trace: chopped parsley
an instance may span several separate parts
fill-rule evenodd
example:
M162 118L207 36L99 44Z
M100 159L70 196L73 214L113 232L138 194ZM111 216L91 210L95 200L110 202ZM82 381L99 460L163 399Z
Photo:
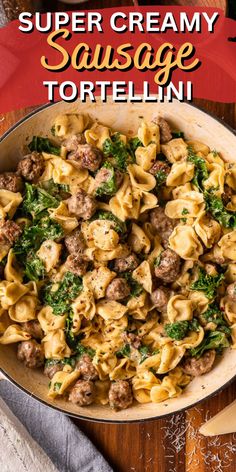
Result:
M218 349L222 350L224 348L229 347L229 342L227 338L225 333L218 331L211 331L206 334L206 335L201 343L195 348L190 349L190 353L192 357L197 357L197 358L201 357L206 350L213 349Z
M31 152L35 151L41 153L43 152L52 154L57 155L59 156L61 152L61 146L57 145L58 144L53 143L47 138L37 136L33 136L32 140L28 146Z
M156 181L156 186L159 187L165 183L166 181L167 175L163 170L159 170L155 175Z
M187 208L183 208L182 212L181 213L182 215L186 215L190 213L189 212Z
M214 194L214 189L211 189L207 191L204 191L204 198L206 205L206 210L211 214L214 219L220 223L223 227L235 229L236 227L236 216L235 214L228 211L224 208L224 205L222 199Z
M71 302L76 298L82 289L82 282L81 278L70 272L66 272L63 279L55 290L53 284L50 283L43 288L42 293L42 299L45 304L51 306L55 315L62 315L67 314L71 307Z
M167 335L171 338L176 340L180 340L184 339L189 331L198 331L199 327L199 323L198 323L197 319L194 318L193 320L189 321L185 320L183 321L179 321L172 323L166 324L164 328Z
M193 151L191 147L189 147L188 150L188 161L194 164L195 168L195 172L194 177L191 182L197 187L199 191L203 192L203 182L208 178L208 174L207 165L205 159L196 155Z
M210 299L214 298L214 297L219 286L220 286L224 279L224 274L211 275L207 274L205 270L203 268L199 268L199 275L198 280L193 283L190 287L191 290L197 290L205 292L205 295Z
M161 262L162 255L162 251L154 260L153 265L154 263L154 267L159 267Z
M133 137L135 138L131 138L128 142L128 149L134 163L135 161L135 151L136 151L138 147L143 147L143 145L141 141L140 141L138 137Z

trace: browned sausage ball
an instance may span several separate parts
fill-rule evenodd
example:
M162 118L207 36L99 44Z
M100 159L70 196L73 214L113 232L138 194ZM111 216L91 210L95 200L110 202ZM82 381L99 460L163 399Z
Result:
M132 404L133 400L132 390L128 381L123 380L119 380L111 384L108 395L109 401L110 406L116 410L125 409L129 407Z
M33 320L29 321L22 323L22 326L23 330L30 334L33 338L38 339L42 339L43 337L43 331L38 320Z
M157 117L153 119L153 122L159 126L160 130L160 140L161 144L162 144L166 143L172 139L172 136L171 129L167 121L161 117Z
M165 174L166 176L167 177L170 172L170 166L166 163L162 161L158 160L153 164L153 165L149 171L151 174L155 175L159 172L161 172Z
M89 355L87 354L83 354L85 355L82 355L76 365L76 369L80 371L81 375L81 378L84 380L95 380L98 378L98 374L96 369L92 362L92 361Z
M79 189L76 194L72 195L67 201L68 208L70 213L75 215L78 218L82 218L86 220L91 218L95 212L96 210L96 204L95 199L87 194L83 189Z
M150 220L157 233L160 237L165 248L166 247L167 247L169 242L169 238L174 229L176 223L171 219L165 215L165 213L164 208L160 207L157 207L150 212Z
M70 137L63 141L63 146L70 152L76 151L79 145L87 143L86 142L84 135L82 133L78 133L80 134L70 136Z
M166 249L166 250L162 252L160 256L159 263L160 264L155 267L155 276L160 279L164 282L166 283L170 283L174 282L179 274L180 270L180 258L174 251L170 249Z
M22 178L15 173L13 172L5 172L1 174L0 175L0 189L5 189L12 192L20 192L22 191L24 186Z
M44 370L44 374L50 379L52 379L54 375L58 372L63 370L63 364L61 363L57 363L57 364L45 366Z
M20 361L24 362L25 366L30 368L34 368L41 367L44 363L44 353L43 346L36 341L34 340L28 340L30 341L25 341L21 342L18 346L17 357Z
M133 253L131 254L125 258L121 258L115 259L114 266L114 271L119 272L133 271L133 270L137 268L139 263L138 260L137 256Z
M71 253L67 258L65 264L66 269L71 272L80 277L84 276L86 273L88 266L89 262L79 255L75 253Z
M27 181L32 182L37 181L37 180L42 174L44 170L45 164L42 155L36 152L32 152L31 154L24 156L22 160L18 163L17 172Z
M167 308L167 304L169 300L170 296L170 290L169 290L165 287L161 286L152 292L151 296L151 300L156 309L161 312L166 312Z
M77 404L81 406L85 406L89 405L94 401L95 393L95 388L93 382L88 380L78 380L74 386L71 390L69 397L69 402L70 400L73 404Z
M0 227L0 241L11 246L15 243L20 236L22 232L22 230L18 224L11 220L7 220L6 222L1 222Z
M227 288L226 292L228 296L229 297L234 301L236 301L236 282L232 283L227 287Z
M130 293L130 288L126 280L122 278L115 278L108 286L106 290L106 296L108 299L115 300L121 300L126 298Z
M194 376L199 376L208 372L212 369L215 360L216 354L215 350L208 350L198 359L197 359L193 357L187 357L182 363L182 367L185 373Z
M76 253L80 255L82 255L85 249L85 243L82 235L80 230L78 229L77 229L73 231L73 232L66 236L64 241L67 249L69 253Z
M77 162L81 168L87 169L93 172L97 170L100 166L102 162L103 156L102 152L98 149L88 144L80 144L75 151L69 154L68 157L69 160L73 160Z

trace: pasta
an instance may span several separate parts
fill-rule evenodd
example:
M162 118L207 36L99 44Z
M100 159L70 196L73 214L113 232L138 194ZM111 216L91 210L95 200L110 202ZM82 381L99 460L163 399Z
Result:
M172 133L170 126L163 118L154 118L152 122L141 121L138 129L125 135L98 122L92 122L89 116L74 113L58 116L53 124L51 139L35 135L29 145L29 153L19 162L16 173L1 174L0 207L0 344L17 343L17 356L28 368L41 367L50 379L48 394L51 399L63 397L82 407L95 403L108 404L115 410L127 408L135 401L140 403L172 401L182 393L194 376L203 374L214 368L215 355L226 347L236 348L236 165L224 163L223 157L204 143L186 139L182 132Z

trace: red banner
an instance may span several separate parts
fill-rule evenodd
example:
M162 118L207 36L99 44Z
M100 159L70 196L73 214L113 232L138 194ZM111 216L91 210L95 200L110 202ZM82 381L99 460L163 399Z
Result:
M74 12L69 12L68 22L64 16L64 25L58 25L63 29L56 38L53 34L55 23L51 26L51 31L41 32L35 28L35 18L33 22L33 31L27 33L19 30L19 26L27 28L26 24L15 21L0 30L0 112L3 113L11 110L49 102L49 89L45 82L55 82L53 89L53 101L62 98L62 93L70 95L72 91L71 86L58 88L64 82L71 81L78 90L78 95L80 99L81 83L90 82L87 86L96 95L100 95L102 86L104 93L111 94L113 81L124 83L116 86L124 89L123 93L129 91L131 95L148 89L155 94L166 72L169 81L178 89L180 80L187 91L187 83L191 82L193 97L222 102L236 102L236 67L235 63L236 51L236 21L224 18L222 10L210 8L172 7L153 7L121 8L118 15L117 9L108 9L100 10L100 21L88 22L88 12L84 11L84 17L73 18ZM178 52L185 43L191 43L193 47L192 55L181 62L186 66L197 62L195 70L182 70L179 66ZM41 64L57 67L65 59L63 70L49 70ZM55 21L55 14L50 14L50 17L40 16L42 24L45 28L47 19ZM99 58L108 66L98 70ZM205 18L212 19L215 12L217 17L212 26ZM98 52L95 45L101 45L99 57L95 57ZM189 24L192 31L181 31ZM114 26L120 30L127 28L127 31L114 31ZM87 54L86 68L82 66L85 58ZM168 43L164 50L160 52L164 43ZM130 61L131 65L125 68L124 64ZM123 56L119 54L119 47L123 52ZM52 45L48 44L50 34ZM208 31L211 26L214 32ZM111 16L114 24L111 26ZM94 30L88 32L88 27ZM133 28L133 32L128 30ZM104 81L108 82L105 86Z

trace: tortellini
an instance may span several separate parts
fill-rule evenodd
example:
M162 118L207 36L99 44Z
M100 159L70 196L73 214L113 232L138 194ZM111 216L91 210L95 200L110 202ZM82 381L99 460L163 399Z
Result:
M170 247L181 257L185 260L191 260L196 261L200 258L198 257L203 254L203 248L201 244L193 227L186 225L178 225L174 230L171 235L169 239Z

